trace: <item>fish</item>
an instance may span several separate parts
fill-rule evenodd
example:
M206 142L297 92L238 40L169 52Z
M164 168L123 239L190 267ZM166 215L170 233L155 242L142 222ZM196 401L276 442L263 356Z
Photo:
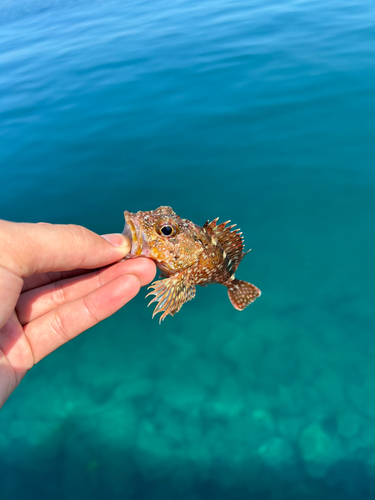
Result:
M242 259L250 250L244 252L244 243L241 229L234 229L236 224L228 226L231 221L218 224L219 218L207 222L201 227L186 219L181 218L168 206L162 206L154 210L134 213L124 211L125 223L123 233L131 242L131 249L126 259L136 258L142 256L154 260L164 279L153 282L150 286L151 291L146 296L154 296L149 305L157 301L152 317L161 312L159 323L169 315L174 316L181 308L184 303L193 299L196 293L196 285L221 284L227 287L229 299L234 308L241 311L261 295L260 290L252 284L235 278L235 273Z

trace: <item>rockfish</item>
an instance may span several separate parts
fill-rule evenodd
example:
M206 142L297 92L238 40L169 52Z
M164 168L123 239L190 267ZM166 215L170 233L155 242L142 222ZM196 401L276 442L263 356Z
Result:
M153 290L146 296L155 295L150 303L157 302L153 315L161 312L160 322L168 315L172 316L179 311L184 303L194 298L196 291L196 285L204 286L215 283L222 284L227 287L230 301L237 310L242 310L262 294L260 290L252 284L235 278L235 273L242 259L250 251L244 252L243 236L239 229L233 229L236 225L226 226L230 221L217 224L218 218L210 222L208 221L201 227L186 219L181 219L169 206L163 206L151 211L133 213L125 211L125 225L123 233L131 240L131 250L126 258L134 258L144 256L153 259L165 279L156 281L149 286Z

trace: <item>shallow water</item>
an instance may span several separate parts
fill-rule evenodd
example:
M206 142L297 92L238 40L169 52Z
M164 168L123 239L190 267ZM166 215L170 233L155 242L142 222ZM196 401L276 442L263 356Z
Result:
M0 413L0 498L77 499L89 498L154 499L369 499L375 496L375 358L373 294L375 232L374 228L375 4L369 1L250 1L132 1L5 1L0 4L0 217L11 220L82 224L99 233L123 230L123 210L146 210L169 204L182 216L200 224L216 217L238 223L244 233L246 246L253 249L241 265L237 277L251 281L262 289L262 297L241 314L231 307L223 287L213 286L198 290L197 298L160 326L146 307L145 290L122 311L60 349L33 368Z

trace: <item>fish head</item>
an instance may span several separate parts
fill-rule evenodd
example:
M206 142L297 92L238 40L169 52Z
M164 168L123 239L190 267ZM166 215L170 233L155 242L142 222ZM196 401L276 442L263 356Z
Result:
M197 236L201 228L186 219L182 219L175 213L171 207L163 206L151 211L133 213L126 211L124 212L125 220L125 225L123 234L129 238L131 242L131 251L127 257L129 258L141 256L148 257L154 260L157 266L165 275L169 276L194 264L203 250L203 245Z

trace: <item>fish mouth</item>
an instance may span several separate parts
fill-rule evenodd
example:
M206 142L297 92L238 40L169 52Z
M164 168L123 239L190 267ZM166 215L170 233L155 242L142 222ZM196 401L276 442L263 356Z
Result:
M148 245L143 231L138 220L137 221L136 214L126 211L124 212L125 220L125 224L124 228L123 233L131 242L131 248L130 252L127 257L129 258L141 256L149 257L149 245Z

